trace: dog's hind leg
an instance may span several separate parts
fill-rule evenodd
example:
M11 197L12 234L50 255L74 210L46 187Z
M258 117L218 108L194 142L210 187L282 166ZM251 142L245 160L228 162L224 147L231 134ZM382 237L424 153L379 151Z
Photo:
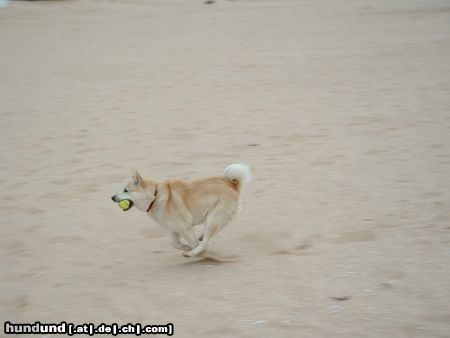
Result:
M210 241L213 236L219 231L221 227L219 224L215 223L213 224L207 224L205 228L204 234L202 235L202 239L198 246L191 250L192 251L184 252L183 254L184 256L189 257L196 256L203 252L206 248Z
M188 230L186 230L183 232L183 236L186 241L191 249L193 249L198 246L198 241L192 229Z
M172 245L177 249L185 251L191 249L188 245L184 244L180 241L180 237L179 233L173 232L171 234Z
M218 233L222 227L226 225L233 217L237 212L238 208L237 204L231 207L219 204L207 217L202 240L200 241L198 245L190 251L182 253L187 257L197 256L204 251L214 235Z

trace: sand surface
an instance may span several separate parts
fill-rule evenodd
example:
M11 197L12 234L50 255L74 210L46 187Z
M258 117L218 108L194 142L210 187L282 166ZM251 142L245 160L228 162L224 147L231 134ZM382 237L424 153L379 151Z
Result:
M349 1L218 1L211 5L189 0L159 1L72 1L17 1L0 10L0 177L1 188L0 261L0 320L15 322L140 322L146 324L175 323L175 337L449 337L450 325L450 9L448 1L409 0ZM124 214L109 198L121 189L133 166L145 176L188 179L221 174L225 166L236 161L251 164L255 177L244 196L242 214L217 237L209 252L215 259L185 258L171 246L167 232L135 209Z

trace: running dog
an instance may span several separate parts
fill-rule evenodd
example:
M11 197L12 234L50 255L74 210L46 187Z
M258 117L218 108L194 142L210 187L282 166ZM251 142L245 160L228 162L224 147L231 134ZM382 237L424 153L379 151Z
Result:
M225 168L223 175L192 181L171 180L158 182L152 179L143 179L137 171L133 170L131 179L126 183L122 192L112 196L112 200L117 203L126 199L130 201L127 210L134 206L145 213L156 222L171 232L172 244L176 248L184 251L183 255L187 257L196 256L203 252L214 235L218 233L240 210L240 198L244 188L253 179L249 166L242 164L232 164ZM193 226L204 224L203 233L198 240L193 231ZM187 245L181 242L181 237L185 240Z

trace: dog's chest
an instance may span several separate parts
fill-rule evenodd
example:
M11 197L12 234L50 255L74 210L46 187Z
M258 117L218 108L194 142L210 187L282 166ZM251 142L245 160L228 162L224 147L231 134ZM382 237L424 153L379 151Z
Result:
M190 224L185 222L182 218L176 215L168 215L164 213L162 213L157 212L149 215L156 223L172 232L182 233L183 231L188 230L191 226Z

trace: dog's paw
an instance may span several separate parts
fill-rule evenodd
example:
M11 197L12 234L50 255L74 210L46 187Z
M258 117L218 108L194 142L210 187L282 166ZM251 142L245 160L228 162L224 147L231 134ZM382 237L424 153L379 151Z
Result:
M183 256L188 257L198 256L198 255L204 251L205 247L201 244L199 245L193 249L192 250L183 252Z
M179 250L186 251L192 250L191 249L188 245L182 244L172 244L173 247Z
M183 256L186 257L192 257L193 255L192 250L188 251L183 252Z

